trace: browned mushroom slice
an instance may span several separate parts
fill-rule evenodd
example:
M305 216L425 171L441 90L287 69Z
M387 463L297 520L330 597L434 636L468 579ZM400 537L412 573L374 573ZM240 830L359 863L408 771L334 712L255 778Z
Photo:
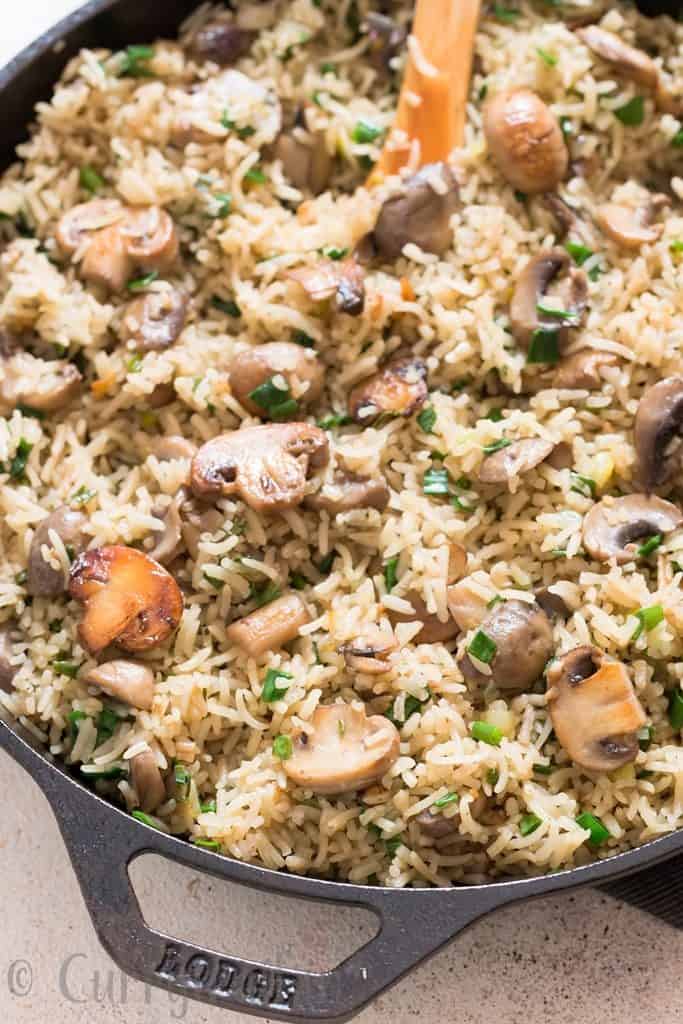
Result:
M355 387L349 397L349 413L355 421L365 426L371 424L380 416L384 414L407 417L423 405L428 395L426 363L421 358L413 356L403 356L392 360L371 377Z
M93 654L114 642L130 652L143 651L161 644L170 637L179 624L183 609L183 596L173 577L160 565L140 551L119 544L89 550L78 557L71 568L69 595L84 604L84 616L79 628L80 641Z
M393 262L400 257L405 246L411 242L424 251L443 255L452 244L453 234L450 221L460 204L458 182L452 169L445 163L424 165L419 172L405 182L400 192L386 200L382 206L374 229L370 236L370 246L384 261Z
M63 360L46 361L35 357L29 353L20 351L0 359L4 375L0 383L0 408L10 411L20 405L41 413L53 412L68 404L78 393L82 378L80 373L74 364Z
M372 11L366 17L367 32L369 43L367 51L367 56L371 64L379 70L388 70L391 61L402 51L406 41L407 33L405 28L384 14Z
M458 813L452 817L446 817L438 812L434 813L429 807L414 817L414 820L419 827L420 831L431 838L440 839L458 832L460 819Z
M405 622L422 622L422 627L414 639L418 643L446 643L453 639L459 634L460 630L457 623L449 616L446 621L442 621L436 614L429 612L423 599L413 592L409 592L405 597L414 609L413 613L405 613L387 609L387 615L393 624Z
M302 191L308 190L317 196L327 188L333 168L333 158L328 151L324 134L317 132L313 134L310 144L288 133L281 133L274 146L273 156L282 162L283 173L296 188Z
M270 381L277 387L279 377L283 378L283 385L276 388L283 396L281 402L287 401L287 406L291 405L293 392L296 396L294 403L308 404L316 401L322 390L325 370L314 353L292 342L272 342L242 350L232 360L229 372L229 380L232 393L244 408L255 415L277 419L281 417L268 415L273 411L277 411L277 406L273 407L272 396L268 393L254 395L258 388ZM292 408L293 415L297 408Z
M383 478L372 479L345 472L337 472L333 480L324 484L320 491L306 497L305 503L308 507L329 512L333 516L358 509L373 508L381 511L387 506L389 499L389 488Z
M559 123L546 104L530 89L518 88L499 93L487 102L483 114L484 133L493 158L503 176L516 189L528 194L553 191L566 174L569 162L569 156Z
M601 387L604 381L600 373L600 368L613 366L618 362L615 355L609 352L590 349L582 349L562 359L555 370L553 377L553 385L559 389L584 389L593 390Z
M10 623L5 623L0 626L0 690L8 693L12 691L14 678L19 670L19 665L13 663L12 627Z
M651 201L636 209L613 202L607 203L597 209L596 221L609 237L624 249L636 250L645 244L651 244L658 240L663 230L663 225L652 223L655 212L670 201L664 196L653 196Z
M378 715L367 717L364 709L349 704L337 704L316 708L311 721L312 733L303 732L294 738L292 756L283 762L284 771L295 785L322 794L334 794L363 789L384 776L398 758L400 743L397 728L384 716Z
M196 32L192 40L191 49L194 56L201 60L211 61L223 67L231 65L248 52L256 34L241 27L236 23L229 21L215 20L205 24Z
M297 593L292 592L269 603L230 625L226 631L228 639L242 648L251 657L257 657L267 651L279 649L298 635L299 628L311 621L311 617L303 600Z
M154 692L154 675L151 669L143 663L122 659L116 659L91 668L85 675L80 677L85 684L98 687L114 698L141 710L151 710Z
M462 632L476 628L486 616L488 609L488 599L481 594L479 590L473 583L471 577L466 577L448 587L448 604L450 613Z
M93 233L80 265L80 271L84 279L107 288L113 292L120 292L132 275L134 264L118 223Z
M175 342L183 330L188 301L186 296L177 289L169 287L161 291L150 291L129 303L125 309L122 322L124 341L132 341L138 351L149 351L166 349Z
M634 425L634 440L638 465L638 477L642 486L648 491L666 482L672 475L678 464L677 454L674 443L679 440L683 426L683 377L668 377L646 389L639 403Z
M638 731L647 721L624 665L618 662L607 662L602 653L595 648L585 646L573 649L557 660L548 670L548 704L554 730L558 740L575 764L592 771L609 772L635 759L639 750Z
M568 203L556 193L549 193L541 197L544 204L551 214L557 226L557 235L559 239L569 238L585 245L594 250L597 246L596 236L590 226L580 215L579 211Z
M556 619L566 620L571 616L572 612L562 597L555 593L548 587L541 587L535 591L535 597L538 604L551 620Z
M539 254L531 258L522 271L516 284L510 304L510 325L515 338L524 348L529 349L537 330L558 332L560 347L567 341L569 328L578 326L581 322L587 305L588 287L585 273L572 266L570 256L564 249L556 248ZM562 305L553 304L547 293L550 286L561 275L565 275L556 296Z
M487 676L476 668L468 653L463 654L458 663L466 679L473 683L485 683L491 680L499 689L521 692L532 686L542 675L546 665L553 653L553 629L548 616L538 604L515 600L510 600L497 603L478 628L493 643L495 650L490 663L491 675Z
M303 422L252 427L219 436L203 445L194 457L191 468L191 487L197 497L206 499L237 494L251 507L257 511L269 511L293 507L303 501L308 474L326 465L329 457L328 441L324 431Z
M158 766L156 758L153 752L148 749L142 751L131 758L130 763L131 781L137 795L139 806L146 813L154 813L166 800L166 790L162 774Z
M166 211L156 206L129 210L120 229L129 255L135 263L147 270L168 270L177 259L179 248L179 241L173 221Z
M197 445L193 442L179 435L171 435L167 436L155 438L152 443L152 450L157 459L164 461L169 460L192 459L197 452Z
M606 497L592 507L583 522L583 543L590 556L599 561L606 561L615 557L618 564L628 562L637 557L637 541L659 534L663 535L671 532L683 524L683 516L676 506L657 497L640 494L632 494L618 498Z
M385 673L391 669L391 663L388 657L399 647L393 634L374 626L368 626L357 637L339 647L339 651L344 657L347 667L353 671L372 675Z
M155 531L153 537L155 542L154 547L147 552L150 557L164 566L170 565L182 551L184 547L182 536L182 519L181 510L188 498L187 488L181 487L166 508L158 517L163 520L164 526L161 531Z
M56 238L61 250L70 255L76 252L87 238L93 233L120 221L125 215L125 209L118 200L108 199L97 199L86 203L77 205L64 214L58 223L56 231Z
M479 470L479 480L484 483L491 484L507 483L512 479L528 472L545 461L554 449L555 445L551 442L538 438L527 438L515 442L486 457L483 461Z
M321 260L316 265L297 268L287 272L287 277L296 282L302 287L312 302L324 302L334 297L338 311L356 316L363 312L365 301L364 271L352 256L344 261Z
M616 35L596 25L591 25L577 30L576 34L594 53L613 67L617 72L647 89L656 90L659 83L659 72L655 63L645 52L626 43Z
M29 552L26 585L28 593L34 597L54 597L64 592L67 586L66 573L61 569L54 568L43 558L42 547L53 548L49 533L54 532L65 546L72 548L75 553L79 553L85 545L86 539L83 531L87 521L83 513L71 509L67 506L61 506L40 522L33 536Z
M152 392L147 395L147 405L152 409L160 408L174 401L177 397L175 389L172 383L161 383L154 388Z

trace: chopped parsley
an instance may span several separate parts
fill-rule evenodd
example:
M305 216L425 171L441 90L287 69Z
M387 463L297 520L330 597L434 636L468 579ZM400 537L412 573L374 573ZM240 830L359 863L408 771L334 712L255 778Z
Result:
M228 110L225 109L221 118L221 124L227 131L234 131L237 136L241 139L244 140L254 135L257 130L253 127L248 125L246 126L238 126L235 121L230 118Z
M417 421L421 429L426 433L432 433L437 419L437 414L432 406L426 406L417 417Z
M644 96L637 95L621 107L614 110L614 113L620 122L626 126L638 126L642 124L644 119Z
M348 248L342 248L331 246L329 247L324 247L319 250L321 254L328 259L334 261L341 261L347 256L349 251Z
M302 330L296 330L292 336L292 340L294 343L306 348L315 348L316 343L315 339Z
M136 77L152 77L153 73L148 66L149 61L153 59L155 54L153 47L146 45L129 45L123 53L123 60L119 72L119 76Z
M420 699L409 693L405 698L403 706L403 719L397 718L397 705L399 698L396 699L385 713L385 716L396 725L401 725L408 721L416 712L420 712L431 699L431 693L429 690L426 698Z
M80 486L70 498L70 504L81 507L87 504L96 496L96 492L87 488L85 485Z
M594 253L592 249L579 242L569 241L565 243L565 249L578 266L582 266Z
M532 813L529 813L521 818L519 825L520 836L526 837L536 831L542 822L538 816Z
M71 736L74 741L77 738L79 729L79 723L88 717L85 712L78 710L72 710L67 715L67 719L69 723Z
M280 597L281 593L281 589L278 584L271 580L256 584L251 583L250 590L250 596L257 607L262 607Z
M96 722L97 730L97 737L96 742L98 746L112 737L119 720L116 714L110 708L103 708L98 717Z
M289 688L289 684L282 686L277 686L278 679L292 680L293 676L289 673L276 669L271 668L267 671L262 690L261 698L264 703L271 703L281 699L285 694Z
M345 425L352 422L351 417L344 413L332 413L318 420L317 425L322 429L328 430L340 426Z
M283 420L295 414L298 408L298 403L292 396L288 385L281 375L274 375L266 380L247 395L270 419L277 421ZM284 382L284 387L279 386L280 381Z
M570 475L571 483L570 490L580 494L585 497L590 498L595 497L596 489L596 482L591 478L572 471Z
M553 773L555 769L553 764L546 765L539 763L533 763L533 769L534 773L544 776L549 776Z
M228 193L215 193L213 198L219 203L217 214L218 218L223 219L229 215L232 205L232 196Z
M317 568L322 575L326 575L330 572L337 552L333 549L328 554L323 557L318 564Z
M135 353L126 361L126 368L129 373L136 373L141 370L143 363L142 357L139 353Z
M96 194L105 184L104 180L94 168L89 165L85 165L80 168L79 177L79 182L82 187L93 194Z
M10 479L14 481L20 481L24 479L26 468L30 454L33 448L33 444L29 443L23 436L19 441L13 458L10 463L9 472Z
M508 8L500 4L493 4L493 14L496 19L504 23L513 24L519 16L520 12L516 9Z
M22 403L18 403L16 407L23 416L41 421L45 419L45 413L41 410L36 409Z
M384 578L387 592L391 592L398 580L397 573L397 569L399 560L399 556L395 556L386 562L384 568Z
M526 360L528 364L536 364L540 363L549 364L555 364L559 362L559 331L554 329L537 328L533 333Z
M467 652L476 659L485 664L490 664L497 652L497 646L495 641L490 637L482 629L478 629L467 648Z
M683 148L683 129L680 129L677 133L672 139L671 145L678 148Z

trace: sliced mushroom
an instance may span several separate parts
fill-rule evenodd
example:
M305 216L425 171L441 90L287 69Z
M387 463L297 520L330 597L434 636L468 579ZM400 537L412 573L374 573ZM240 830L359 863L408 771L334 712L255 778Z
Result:
M460 816L457 814L452 817L446 817L437 811L434 813L431 808L427 808L414 817L414 820L419 827L420 831L431 838L440 839L459 831Z
M125 309L122 322L123 332L122 341L133 341L136 350L141 352L166 349L175 342L183 330L188 302L187 297L177 289L169 287L159 291L150 291L129 303Z
M460 631L457 623L449 616L447 620L443 621L435 614L429 612L423 599L412 591L404 596L414 609L413 613L403 613L388 608L387 612L388 616L393 624L405 622L412 623L418 621L422 623L422 627L414 639L415 642L428 644L435 643L446 643L455 638Z
M147 270L168 270L177 259L179 248L179 241L173 220L162 208L155 206L129 210L120 228L129 255L135 263Z
M584 646L572 649L553 664L548 671L548 705L554 730L558 740L574 763L590 771L608 772L634 760L638 752L638 731L647 721L623 663L606 661L602 652L593 647Z
M333 158L327 148L326 139L323 133L317 132L312 134L310 144L289 133L281 133L274 146L273 158L281 160L283 172L293 186L302 191L308 190L316 196L323 192L328 186L333 167Z
M560 361L553 375L553 385L559 389L583 389L592 390L602 387L604 380L600 373L600 368L613 366L618 362L615 355L609 352L590 349L581 349Z
M155 438L152 443L152 450L157 459L164 461L169 460L192 459L197 452L197 446L191 441L179 435L170 435Z
M364 709L355 705L335 704L316 708L311 721L313 732L302 732L294 738L292 756L283 762L284 772L295 785L322 794L337 794L365 788L384 776L398 758L400 741L397 729L385 716L375 715L368 718Z
M122 659L116 659L94 667L81 677L81 681L88 685L98 687L114 698L141 710L151 710L154 692L154 675L151 669L143 663Z
M61 506L41 521L34 533L29 551L26 587L29 594L34 597L55 597L65 592L67 585L66 575L62 569L56 569L43 558L42 547L53 548L49 533L54 532L66 547L72 548L75 553L79 553L88 541L83 531L88 519L82 513L71 509L67 506Z
M407 417L423 405L428 395L426 363L418 356L401 356L392 360L371 377L355 387L349 396L349 413L355 421L365 426L369 425L383 414Z
M7 414L19 405L29 408L37 412L47 413L63 408L75 397L79 390L82 378L80 373L75 365L65 360L46 361L35 357L28 352L17 351L6 357L0 357L0 410Z
M510 322L513 336L527 350L538 330L559 332L558 341L560 347L567 341L569 328L578 326L581 322L587 305L588 289L586 276L583 271L572 266L569 254L564 249L556 248L532 257L522 271L516 284L510 304ZM563 304L556 314L539 313L538 306L545 301L549 286L563 274L565 275L557 296Z
M569 163L569 155L558 121L545 103L531 89L519 88L500 92L486 103L483 114L484 133L493 158L503 176L516 189L528 194L552 191L566 175Z
M670 377L659 381L646 389L639 403L634 424L634 442L637 458L637 472L641 485L648 491L666 482L677 468L678 460L675 456L673 443L679 439L683 428L683 377Z
M162 643L170 637L179 624L183 609L182 594L174 578L160 565L147 555L133 548L120 545L111 545L89 550L78 557L71 568L69 591L71 597L84 604L84 616L79 628L79 637L86 649L95 654L114 641L130 652L144 651Z
M364 271L355 259L352 257L343 261L321 260L316 265L297 268L287 272L287 277L300 285L312 302L324 302L334 297L336 308L341 312L356 316L363 312L365 301Z
M568 203L556 193L548 193L541 198L555 221L558 228L557 235L560 241L568 237L573 240L585 245L595 251L598 245L595 234L591 227L580 215L579 211Z
M477 627L485 619L488 609L488 599L482 595L470 577L466 577L448 587L448 604L450 613L461 631L466 632Z
M150 749L145 749L130 759L130 765L131 781L136 792L140 808L146 813L153 813L166 801L166 790L162 774L154 754Z
M125 208L118 200L110 199L96 199L86 203L77 205L64 214L58 223L56 231L56 239L63 252L70 255L74 254L93 233L108 227L120 221L125 216Z
M490 662L491 676L485 675L478 670L467 652L457 662L467 681L474 683L485 683L491 681L501 690L521 692L531 687L542 675L546 665L553 653L553 631L551 622L543 609L536 603L514 600L509 600L496 604L478 628L495 644L495 652Z
M637 557L637 541L659 534L663 535L671 532L683 524L683 516L676 506L657 497L643 494L632 494L618 498L606 497L594 505L583 521L583 543L590 556L598 561L607 561L614 557L618 564L630 561Z
M453 234L450 221L459 206L459 187L454 171L445 163L426 165L416 174L405 182L401 191L384 202L369 240L371 250L387 262L393 262L401 256L405 246L411 242L424 251L443 255L452 244Z
M80 265L80 272L85 280L101 285L113 292L122 291L133 272L134 262L128 251L128 247L117 223L93 233Z
M199 553L199 542L202 534L214 534L224 526L225 517L218 509L210 508L199 514L190 510L182 524L182 535L183 541L192 559L196 561Z
M234 22L215 20L204 25L196 32L192 41L191 48L194 56L201 60L211 61L223 67L231 65L248 52L255 38L255 33L239 26Z
M647 89L656 90L659 84L659 71L656 64L645 52L630 45L614 34L596 25L592 25L576 30L576 35L598 56L611 65L617 72Z
M176 399L177 395L174 387L172 383L161 383L154 388L147 396L147 404L152 409L160 408L170 403Z
M386 508L389 500L389 489L384 479L380 477L373 479L345 472L337 472L333 480L324 484L321 490L304 498L306 506L318 510L323 510L335 515L358 509L373 508L381 511Z
M0 626L0 690L8 693L12 691L14 678L19 669L19 665L13 664L12 627L10 623L5 623Z
M668 205L669 201L667 197L657 195L652 197L649 202L636 209L613 202L602 205L596 212L596 221L610 238L623 248L637 251L642 245L653 243L659 239L663 229L662 225L652 223L655 213L664 205Z
M373 675L386 673L392 667L388 657L399 647L393 634L374 626L368 626L357 637L339 647L339 651L344 657L347 666L351 671Z
M284 396L282 401L295 395L295 403L307 404L315 402L322 392L324 378L324 370L315 353L292 342L272 342L242 350L232 360L229 372L229 380L232 393L245 409L255 415L270 418L271 404L261 404L250 395L261 385L272 379ZM293 415L298 409L292 409Z
M566 620L571 616L572 612L562 597L552 591L550 587L543 587L535 590L535 597L538 604L551 620L556 619Z
M311 621L311 616L302 598L294 591L269 603L230 625L225 632L229 641L238 645L251 657L257 657L267 651L278 649L297 637L299 629Z
M554 449L555 445L551 442L538 438L526 438L515 442L486 457L483 461L479 470L479 480L484 483L491 484L503 484L531 470L545 461Z
M256 511L270 511L294 507L303 501L308 473L325 466L329 458L328 436L318 428L304 422L251 427L219 436L203 445L193 459L191 469L191 486L196 496L205 499L236 494Z
M371 64L379 70L385 70L389 68L391 62L402 50L406 42L407 36L406 29L384 14L372 11L367 14L366 21L368 41L367 56Z
M165 524L163 530L154 532L153 537L155 541L154 547L147 552L150 557L163 566L169 566L182 551L184 547L182 536L182 519L181 510L188 498L187 488L181 487L160 516Z
M571 468L574 464L573 447L571 443L567 442L559 442L555 447L553 451L548 457L546 461L553 469L560 470Z

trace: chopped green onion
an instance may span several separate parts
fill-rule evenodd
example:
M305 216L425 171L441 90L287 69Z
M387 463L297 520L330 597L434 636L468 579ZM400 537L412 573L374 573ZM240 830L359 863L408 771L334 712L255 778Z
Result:
M398 580L397 573L397 569L399 561L399 556L395 556L387 561L384 567L384 578L387 592L391 592Z
M258 585L252 585L250 595L257 607L262 607L278 598L281 594L281 589L278 584L273 581L267 581Z
M79 664L67 660L57 659L52 664L53 668L58 674L67 676L70 678L74 678L77 676L80 666Z
M558 62L558 57L550 53L539 47L536 50L537 55L540 57L547 67L552 67L556 66Z
M359 120L353 129L351 137L354 142L360 144L366 144L371 143L383 135L384 129L376 126L364 120Z
M473 380L469 377L463 377L453 382L451 386L451 393L457 393L463 391Z
M672 140L672 145L677 148L683 148L683 128L676 133Z
M668 710L669 721L673 729L679 731L683 726L683 692L679 686L671 695Z
M104 180L94 168L88 165L81 166L79 174L79 182L82 187L94 194L105 185Z
M459 800L458 794L454 792L449 792L435 801L432 805L433 807L440 808L447 806L450 804Z
M533 333L526 360L528 364L546 363L547 364L556 364L559 360L559 331L551 329L537 328Z
M228 193L214 193L214 199L220 204L218 209L217 216L222 219L228 216L231 210L232 204L232 196Z
M334 261L339 261L344 259L348 253L348 248L342 248L330 246L331 247L324 247L319 250L321 254L328 259Z
M493 659L497 651L497 646L495 641L485 633L482 629L478 629L467 648L468 653L482 663L489 664Z
M520 836L526 837L536 831L542 822L538 816L532 813L529 813L521 818L519 825Z
M417 421L421 429L426 433L432 433L437 419L437 414L432 406L426 406L417 417Z
M288 760L292 755L292 751L293 751L291 738L287 735L280 734L274 738L272 747L274 755L281 760Z
M491 410L485 418L492 422L500 422L504 418L503 413L503 409L499 407Z
M23 479L30 454L33 448L33 444L29 443L23 436L18 443L15 454L10 464L9 473L10 480L19 481Z
M661 544L664 537L660 534L655 534L637 548L637 553L639 557L647 557L653 553Z
M209 573L207 571L203 571L202 574L203 578L216 590L221 590L226 582L218 577L213 576Z
M286 382L284 388L278 386L276 381L279 377L284 380L279 374L269 378L249 393L248 397L273 420L283 420L297 412L298 404L292 397L289 386Z
M482 103L486 98L488 91L488 83L484 82L481 86L478 93L478 100Z
M139 353L135 353L126 361L126 368L129 373L136 373L141 370L143 363L142 357Z
M139 278L130 280L127 285L128 290L132 292L140 292L145 290L150 285L157 280L159 274L158 270L153 270L145 276Z
M17 585L23 586L27 582L28 574L27 570L21 570L19 573L15 574L14 580Z
M317 421L317 425L321 428L327 430L340 426L345 425L351 422L351 417L344 413L332 413L325 417L324 417Z
M489 455L508 447L513 443L508 438L502 438L485 446L482 449L485 454Z
M551 775L555 769L553 764L546 765L539 763L533 763L533 771L537 774L547 776Z
M519 190L514 190L514 196L517 202L524 204L527 199L527 195L523 192Z
M572 482L570 490L589 498L594 497L596 492L596 484L593 479L578 473L571 471L570 478Z
M94 771L90 770L86 771L83 764L80 769L87 779L99 779L115 781L123 777L127 774L126 769L120 765L112 765L100 767Z
M227 110L224 110L220 123L227 130L234 131L241 140L245 140L256 133L256 129L249 125L243 126L239 126L230 118Z
M570 311L550 305L542 300L536 304L537 312L542 315L563 319L571 318L575 315Z
M290 680L294 677L289 673L276 669L271 668L267 671L263 686L261 698L264 703L271 703L281 699L285 694L289 688L289 684L282 687L277 687L277 679L283 679Z
M333 549L328 554L321 559L317 566L319 571L322 575L326 575L330 572L337 552Z
M97 730L97 739L96 741L98 746L102 743L111 738L119 721L118 717L110 708L103 708L98 717L96 722Z
M384 843L387 854L391 857L395 856L395 854L400 846L405 844L400 834L399 836L395 836L385 840Z
M51 633L55 633L59 632L62 626L63 620L59 619L53 619L48 623L48 627Z
M498 604L504 602L504 598L503 598L497 593L492 599L488 601L486 606L489 610L493 608Z
M36 409L23 403L18 403L16 407L23 415L29 418L33 418L40 421L44 420L45 414L42 410Z
M652 743L654 732L654 727L651 725L646 725L637 731L637 736L640 750L647 751Z
M676 253L683 252L683 240L675 240L671 242L669 247L671 252Z
M305 589L308 583L307 579L302 574L294 572L290 572L289 579L289 583L292 588L299 591Z
M585 811L575 819L580 827L589 831L590 835L588 842L590 845L596 847L601 845L610 838L610 833L601 820L597 817Z
M244 179L246 181L253 184L266 184L267 178L263 171L256 165L246 172Z
M449 491L449 477L448 470L444 468L437 468L433 467L424 472L423 483L423 491L425 495L448 495Z
M79 723L88 717L85 712L78 710L72 710L67 715L67 719L70 724L70 729L71 735L74 740L77 738L79 729Z
M493 16L503 23L514 23L520 13L519 10L507 8L499 4L494 4L493 9Z
M644 631L650 631L663 621L664 617L663 607L658 604L646 608L642 608L637 611L634 616L640 621L631 638L632 642L636 641Z
M615 116L626 126L638 126L642 124L644 119L644 97L639 95L634 97L623 106L614 110Z
M470 732L473 739L496 747L500 746L502 738L502 733L499 728L492 724L484 721L479 720L471 723L470 728Z
M147 63L154 57L154 50L151 46L145 45L129 45L123 55L123 61L119 73L122 76L137 77L150 77L154 73L147 67Z
M581 243L569 241L565 243L565 249L578 266L582 266L595 253L590 248Z
M215 799L213 799L208 801L200 803L200 813L216 813L217 808L217 804Z
M134 810L132 813L132 817L148 826L157 830L160 830L156 820L140 810Z
M192 837L191 841L195 846L212 851L217 852L221 851L221 844L217 840L201 837Z
M499 780L500 774L498 768L491 768L487 770L486 777L486 781L492 788L496 785Z
M315 339L302 330L298 330L293 333L292 340L294 343L306 348L315 348L316 343Z
M336 64L329 62L323 62L320 66L320 73L324 75L329 74L336 74L337 68Z
M220 311L233 318L239 318L241 315L241 308L232 300L225 300L217 296L213 296L211 300L211 306Z
M174 767L174 774L175 782L180 785L188 785L191 779L190 774L185 765L177 762Z
M70 498L70 504L81 507L87 504L96 496L96 492L87 488L85 485L80 486Z

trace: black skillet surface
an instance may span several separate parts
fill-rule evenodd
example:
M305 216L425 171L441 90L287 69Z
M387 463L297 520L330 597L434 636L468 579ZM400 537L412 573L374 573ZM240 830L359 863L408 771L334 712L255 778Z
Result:
M292 876L234 861L149 828L95 795L52 759L17 722L0 714L0 745L27 770L46 794L58 823L101 943L125 972L146 982L216 1005L286 1021L347 1020L376 996L478 918L510 903L583 885L597 885L610 894L641 906L668 922L683 928L683 909L680 898L683 875L683 845L683 831L654 840L640 848L577 869L531 878L436 890L392 890ZM147 927L129 881L127 867L135 857L152 851L205 873L266 891L303 899L363 907L376 915L380 929L372 940L332 971L321 973L276 968L186 943ZM173 36L181 20L197 5L191 0L164 0L164 4L142 0L92 0L37 40L0 72L0 108L2 115L0 166L12 161L14 146L23 139L36 102L48 96L66 61L84 46L118 49L132 42L146 42L160 35ZM642 0L642 11L679 13L680 3L655 4Z

